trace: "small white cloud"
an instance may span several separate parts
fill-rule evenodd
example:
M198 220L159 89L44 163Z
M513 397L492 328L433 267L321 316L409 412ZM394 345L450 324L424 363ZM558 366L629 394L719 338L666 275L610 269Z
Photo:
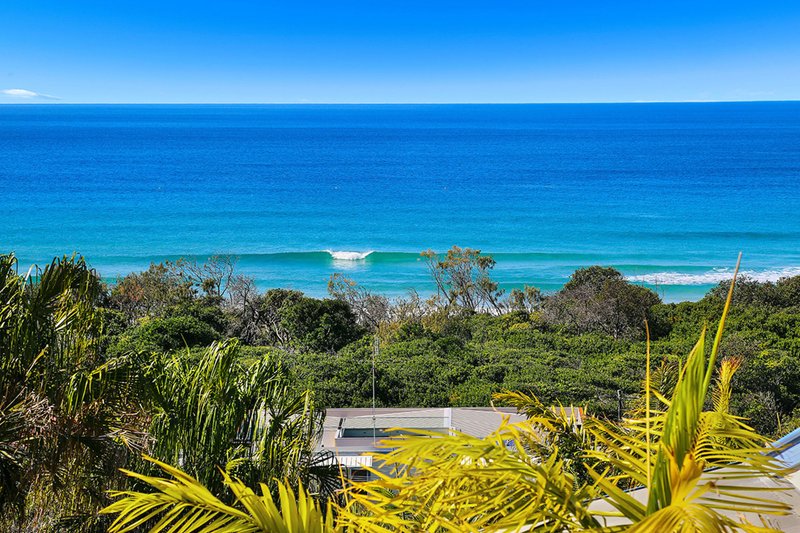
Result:
M39 95L35 92L23 89L7 89L2 91L3 94L10 96L24 98L31 98Z
M0 90L0 94L11 97L16 98L28 99L35 98L54 99L58 99L57 97L32 91L25 89L13 88L15 89L8 89Z

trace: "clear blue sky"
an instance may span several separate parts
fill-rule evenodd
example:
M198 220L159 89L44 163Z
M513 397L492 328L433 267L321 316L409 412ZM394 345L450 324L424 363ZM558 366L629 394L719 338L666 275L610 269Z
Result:
M17 1L0 1L0 102L439 102L558 102L800 99L800 0L701 1L509 1L457 2L402 0L257 1L87 0Z

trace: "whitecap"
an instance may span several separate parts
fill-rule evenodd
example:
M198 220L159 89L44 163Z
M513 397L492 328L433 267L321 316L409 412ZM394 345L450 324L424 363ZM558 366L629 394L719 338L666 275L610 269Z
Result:
M358 261L366 259L373 251L360 252L354 251L344 251L324 250L336 261Z
M638 282L656 285L707 285L716 284L731 279L733 275L733 270L727 269L715 269L710 271L698 273L664 272L627 276L626 279L632 282ZM739 276L749 278L761 282L774 282L784 277L800 276L800 267L788 267L781 269L754 271L740 271Z

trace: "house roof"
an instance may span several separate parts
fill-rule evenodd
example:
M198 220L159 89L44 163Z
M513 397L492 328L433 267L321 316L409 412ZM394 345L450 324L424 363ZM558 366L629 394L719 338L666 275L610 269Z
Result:
M484 438L498 429L505 417L512 423L524 421L527 417L517 414L515 408L468 407L455 408L375 408L373 421L373 408L327 409L321 446L327 449L339 450L339 454L346 453L362 453L357 450L362 447L364 453L374 451L372 439L363 439L344 437L339 430L348 429L370 429L374 427L382 430L397 428L427 430L447 432L451 430L457 431L480 438Z
M452 414L450 428L457 431L479 438L484 438L497 430L500 426L504 418L508 418L511 423L523 422L528 418L523 415L503 413L489 410L477 409L458 409L454 408Z
M341 427L344 429L370 429L374 427L378 429L400 428L413 429L448 429L446 416L427 416L423 415L415 416L376 415L374 425L372 416L355 417L343 419Z

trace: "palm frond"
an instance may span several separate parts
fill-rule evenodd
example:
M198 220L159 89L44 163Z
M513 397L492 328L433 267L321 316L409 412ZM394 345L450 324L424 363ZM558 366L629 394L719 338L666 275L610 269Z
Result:
M380 458L381 470L373 470L376 480L355 484L346 493L346 505L339 511L342 525L357 529L363 527L368 531L411 530L435 531L439 528L449 531L514 530L525 524L548 530L573 529L598 526L588 512L585 503L596 494L591 487L584 485L576 486L574 478L565 468L556 451L547 458L525 452L541 444L541 436L529 421L516 424L504 424L497 432L483 439L460 433L450 435L422 432L387 440L381 445L391 450Z
M333 531L332 515L323 513L318 503L302 487L296 493L285 484L278 482L278 501L274 500L268 488L261 484L261 494L257 494L238 480L220 470L225 485L233 495L234 505L225 504L196 479L175 468L154 459L146 457L172 478L150 476L124 471L127 475L153 487L154 492L121 491L112 494L117 500L102 511L103 514L117 514L116 518L109 529L110 533L127 533L143 527L152 532L180 533L206 532L227 533L321 533Z
M641 527L645 524L658 524L659 530L668 531L708 527L712 523L722 530L737 527L748 529L750 525L733 522L724 511L768 515L786 514L787 506L760 498L757 491L741 481L763 476L779 476L785 473L782 466L775 460L766 441L740 419L727 413L731 378L737 367L734 361L723 361L718 378L713 411L703 411L734 287L732 283L709 356L706 360L705 328L681 369L671 399L664 401L666 411L646 409L645 419L629 419L622 427L595 419L587 425L587 430L600 445L587 453L600 464L608 464L616 474L612 476L592 469L590 473L618 513ZM631 486L647 489L647 502L641 502L623 490ZM649 444L642 448L641 440Z

